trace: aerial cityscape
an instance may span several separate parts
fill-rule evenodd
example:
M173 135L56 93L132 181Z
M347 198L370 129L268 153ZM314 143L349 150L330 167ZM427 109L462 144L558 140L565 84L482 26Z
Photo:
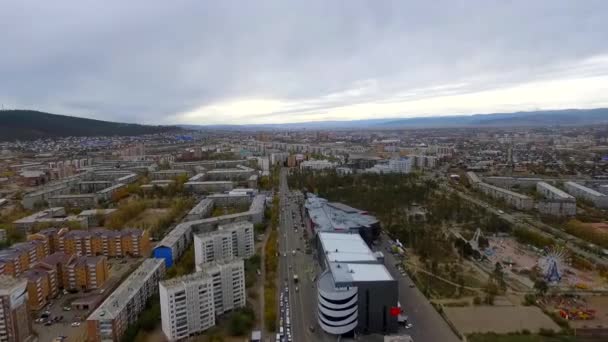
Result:
M608 43L608 3L549 1L394 2L256 1L239 3L196 1L169 3L108 1L91 7L69 0L37 4L12 0L0 5L0 22L7 24L0 41L7 49L0 58L0 342L329 342L333 341L396 342L608 342Z

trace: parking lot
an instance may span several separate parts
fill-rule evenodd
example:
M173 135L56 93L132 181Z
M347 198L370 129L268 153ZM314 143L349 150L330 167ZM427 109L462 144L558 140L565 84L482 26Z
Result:
M109 259L108 261L110 268L110 276L103 288L93 291L72 293L60 292L57 298L52 299L46 307L32 316L32 323L34 330L38 335L38 342L51 342L60 337L64 337L64 341L71 342L81 342L86 340L86 319L95 306L99 305L112 291L120 283L121 279L131 272L143 259L137 258L125 258L123 259ZM89 299L95 303L93 307L82 310L78 310L70 306L74 300L83 299Z

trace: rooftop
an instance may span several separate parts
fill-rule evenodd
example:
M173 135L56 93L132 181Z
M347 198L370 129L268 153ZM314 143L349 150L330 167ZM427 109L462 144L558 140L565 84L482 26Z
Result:
M540 182L536 184L550 192L556 197L560 199L574 199L574 197L568 194L562 190L555 187L545 182Z
M359 234L338 233L328 232L319 232L319 238L326 255L328 262L376 262L377 259Z
M7 295L6 291L10 291L14 288L18 286L22 286L25 287L27 282L25 279L21 278L15 278L11 276L5 275L0 275L0 295Z
M329 202L325 199L309 194L305 206L308 211L312 221L316 225L318 230L323 231L347 231L351 229L370 227L379 221L373 216L369 215L365 212L337 202Z
M124 308L130 301L132 297L136 295L141 288L157 269L164 264L164 259L147 258L124 282L122 282L119 287L89 316L88 320L114 319Z
M565 184L579 189L593 196L599 196L597 197L607 196L595 190L582 185L574 182L566 182Z

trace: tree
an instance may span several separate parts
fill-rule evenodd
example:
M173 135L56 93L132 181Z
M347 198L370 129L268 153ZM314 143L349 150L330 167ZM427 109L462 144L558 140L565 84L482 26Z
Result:
M496 283L501 290L504 291L506 290L506 283L504 279L504 271L502 265L498 262L496 262L494 271L492 276L496 282Z
M534 288L539 294L544 296L548 290L548 285L546 281L542 279L540 279L534 282Z
M251 331L254 321L254 315L253 311L247 308L243 308L245 309L238 310L233 313L230 318L229 327L230 333L234 336L242 336Z

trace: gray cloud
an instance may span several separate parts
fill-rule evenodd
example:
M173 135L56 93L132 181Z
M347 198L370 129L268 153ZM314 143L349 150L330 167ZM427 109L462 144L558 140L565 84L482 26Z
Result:
M604 1L453 1L227 1L52 1L9 0L0 3L0 102L8 106L37 109L97 118L152 123L169 123L177 114L236 99L251 98L275 99L298 104L294 108L278 112L302 119L312 112L323 112L334 107L361 103L427 98L440 95L480 91L552 78L606 75L606 67L580 64L590 57L608 54L608 4ZM434 86L467 83L457 89L431 90ZM194 123L204 124L218 119L206 117L203 110ZM348 94L368 84L374 85L358 96ZM278 113L257 113L262 118Z

